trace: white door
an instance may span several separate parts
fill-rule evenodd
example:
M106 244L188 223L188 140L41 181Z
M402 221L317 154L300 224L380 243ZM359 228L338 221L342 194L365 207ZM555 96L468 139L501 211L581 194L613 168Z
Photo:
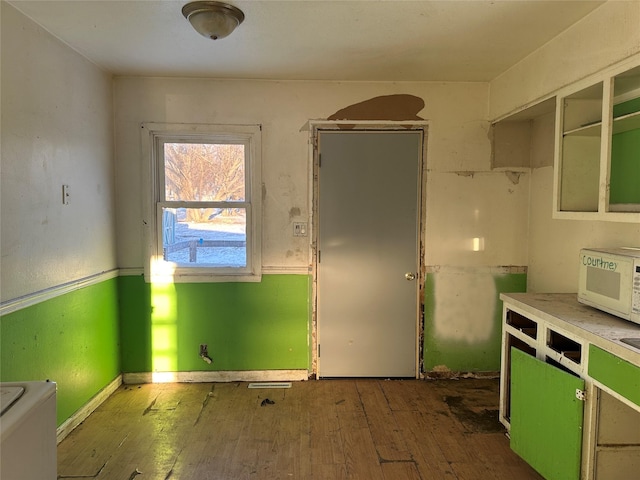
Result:
M418 290L417 274L419 267L418 237L420 164L422 148L422 131L319 131L318 139L320 165L318 171L318 252L317 275L318 368L320 377L416 377Z

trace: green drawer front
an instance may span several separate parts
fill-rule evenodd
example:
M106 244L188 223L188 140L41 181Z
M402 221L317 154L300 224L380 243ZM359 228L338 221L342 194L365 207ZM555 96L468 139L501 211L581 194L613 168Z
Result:
M640 407L640 367L634 365L622 359L593 345L589 345L589 355L588 372L589 376L636 404Z

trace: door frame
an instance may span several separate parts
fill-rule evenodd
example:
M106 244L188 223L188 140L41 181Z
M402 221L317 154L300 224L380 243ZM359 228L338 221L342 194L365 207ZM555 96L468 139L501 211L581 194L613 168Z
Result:
M424 312L425 247L426 203L427 153L429 121L357 121L341 120L337 121L317 120L309 120L309 180L311 185L309 201L311 205L310 224L309 232L310 238L310 261L312 281L311 304L311 326L310 337L311 359L310 378L319 378L318 333L317 300L317 281L318 223L319 166L318 143L318 134L322 131L364 132L369 131L396 131L400 132L415 131L422 132L422 151L419 159L418 180L417 230L418 234L417 242L418 248L418 264L416 298L416 339L415 352L416 364L415 368L416 378L423 378Z

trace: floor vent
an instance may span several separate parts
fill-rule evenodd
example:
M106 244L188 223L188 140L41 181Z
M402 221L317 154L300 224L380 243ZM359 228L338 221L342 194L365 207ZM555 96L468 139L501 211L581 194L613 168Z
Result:
M292 382L252 382L254 383L249 383L248 388L253 389L277 388L291 388Z

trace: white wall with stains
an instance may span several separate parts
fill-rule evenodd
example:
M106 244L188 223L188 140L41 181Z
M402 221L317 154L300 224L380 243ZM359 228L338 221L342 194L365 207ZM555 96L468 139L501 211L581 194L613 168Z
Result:
M418 115L430 122L427 159L427 264L467 264L498 265L519 263L525 259L527 181L514 182L503 173L490 173L490 145L486 118L487 84L461 83L390 83L241 81L202 79L137 78L115 78L117 196L118 200L119 265L124 268L140 268L143 264L141 194L142 170L140 122L243 124L261 124L263 128L263 171L264 192L263 237L263 265L269 270L306 269L309 263L309 238L293 237L292 222L308 220L310 212L309 151L307 122L312 119L324 119L342 108L377 96L405 93L424 99L425 107ZM474 236L485 236L485 250L471 255L468 247Z
M427 180L427 265L478 267L512 265L527 265L527 213L529 197L529 173L524 173L477 171L449 172L431 171Z
M2 69L1 240L1 297L4 302L116 268L115 237L112 92L111 77L18 12L11 6L2 1ZM62 185L69 185L69 202L66 206L62 200Z

